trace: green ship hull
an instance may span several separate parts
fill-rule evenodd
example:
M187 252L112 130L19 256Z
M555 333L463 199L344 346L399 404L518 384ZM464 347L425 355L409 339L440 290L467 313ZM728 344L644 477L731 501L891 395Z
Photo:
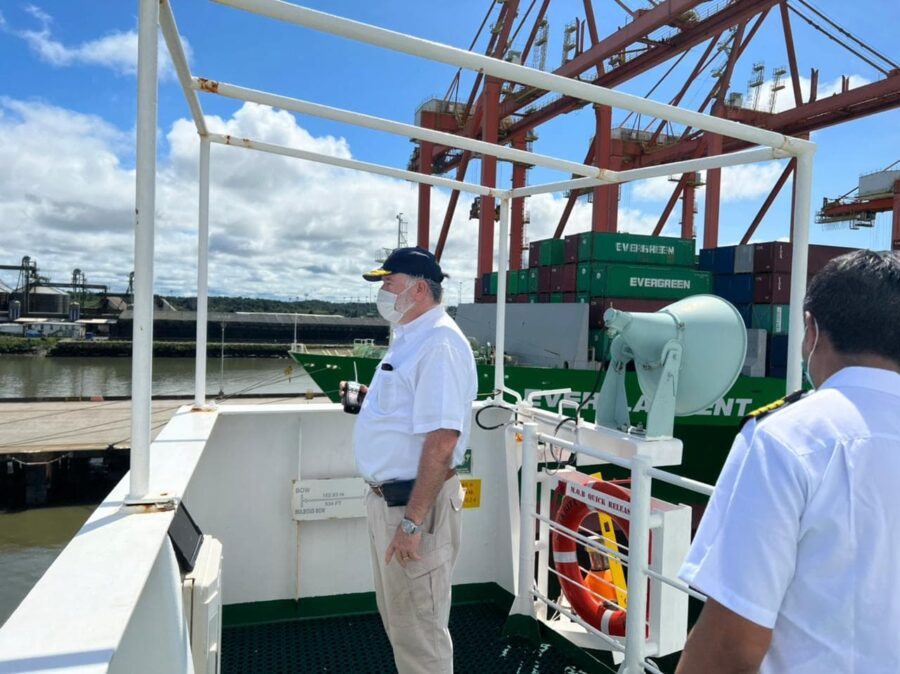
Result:
M685 450L682 464L670 470L710 484L715 482L743 417L751 411L785 395L784 379L740 376L726 395L701 413L676 419L674 434L684 442ZM598 375L597 371L521 366L506 366L504 373L507 387L526 396L533 391L569 388L573 391L566 398L579 402L593 390ZM290 354L333 402L339 402L338 385L341 380L355 380L367 385L371 380L379 360L375 358L297 353ZM634 373L626 373L626 389L633 424L643 423L646 419L645 404ZM477 364L480 399L493 394L494 365ZM562 395L552 395L536 400L537 405L547 409L557 409ZM583 409L583 418L593 422L593 400L588 400ZM608 471L613 478L618 471ZM693 493L681 492L684 497Z

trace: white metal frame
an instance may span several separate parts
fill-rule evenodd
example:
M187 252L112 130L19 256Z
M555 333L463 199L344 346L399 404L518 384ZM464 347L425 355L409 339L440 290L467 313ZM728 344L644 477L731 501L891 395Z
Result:
M197 349L195 408L206 407L205 375L209 212L209 143L232 145L498 198L500 206L498 275L506 278L511 198L787 157L796 157L792 274L787 390L799 388L801 381L800 348L803 332L802 300L805 292L810 211L812 159L816 146L811 142L627 94L276 0L214 0L223 4L326 33L423 58L586 101L654 116L745 141L761 147L734 153L618 172L465 138L384 119L192 76L169 2L140 0L136 185L135 294L132 388L132 439L129 502L157 499L158 495L148 494L152 364L154 224L157 92L157 24L160 27L200 138L200 176L199 195ZM238 139L208 132L197 91L267 104L415 139L423 139L513 161L519 161L576 174L578 178L515 189L501 189L265 143L255 139ZM504 381L503 369L506 283L498 283L495 389L502 390ZM636 510L641 507L645 486L632 484ZM635 476L643 476L651 468L635 457ZM635 539L632 550L646 544ZM643 616L643 611L632 610L629 615Z

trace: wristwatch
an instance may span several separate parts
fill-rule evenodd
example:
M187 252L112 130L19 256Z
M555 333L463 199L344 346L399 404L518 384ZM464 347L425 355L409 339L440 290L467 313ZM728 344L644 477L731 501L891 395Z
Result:
M412 520L408 518L404 517L401 521L399 525L401 530L404 534L410 535L414 535L419 532L421 527Z

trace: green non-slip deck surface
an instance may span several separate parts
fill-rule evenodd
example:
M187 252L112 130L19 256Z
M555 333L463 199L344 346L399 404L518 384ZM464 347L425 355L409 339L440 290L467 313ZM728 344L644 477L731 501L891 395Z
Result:
M222 674L288 672L354 674L366 672L387 674L395 671L390 647L378 615L371 614L231 627L224 628L222 639ZM453 606L451 611L450 628L454 643L454 661L456 674L507 673L535 674L539 673L578 674L583 671L572 665L558 650L546 645L535 645L520 639L507 639L500 635L506 616L492 603Z

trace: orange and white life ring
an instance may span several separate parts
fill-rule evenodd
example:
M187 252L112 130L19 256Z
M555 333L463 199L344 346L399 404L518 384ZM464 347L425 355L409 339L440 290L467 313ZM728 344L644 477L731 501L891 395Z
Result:
M593 594L585 585L585 578L578 563L577 554L578 541L554 529L551 535L551 549L555 568L559 575L562 590L575 613L592 626L610 636L625 636L626 610L607 608L602 600ZM596 511L584 502L570 496L565 496L556 513L555 521L562 526L577 532L584 519ZM578 481L586 488L603 493L620 501L629 502L630 493L619 485L576 473ZM622 529L625 535L629 534L629 521L611 513L615 523ZM560 486L566 483L561 481Z

